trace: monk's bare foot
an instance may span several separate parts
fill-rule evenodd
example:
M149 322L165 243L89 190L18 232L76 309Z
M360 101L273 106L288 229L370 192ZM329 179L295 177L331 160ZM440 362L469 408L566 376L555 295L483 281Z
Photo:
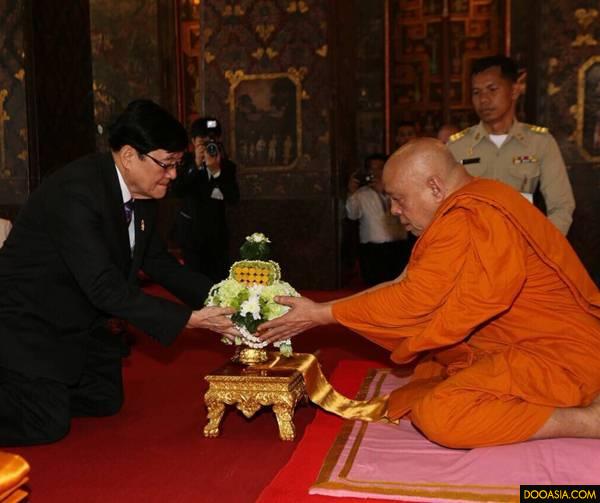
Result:
M543 426L531 439L555 438L566 437L589 438L600 438L600 394L587 407L557 408L547 422Z
M591 438L600 438L600 395L598 395L592 402L589 406L585 408L590 413L591 421L592 425L595 425L595 435Z

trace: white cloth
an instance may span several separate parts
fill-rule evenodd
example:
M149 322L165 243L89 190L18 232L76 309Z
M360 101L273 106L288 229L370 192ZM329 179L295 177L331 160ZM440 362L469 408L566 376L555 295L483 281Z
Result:
M115 164L118 177L124 204L132 199L131 193L126 184L119 170ZM132 212L132 217L128 227L128 232L130 245L130 249L133 250L135 245L135 209Z
M12 228L12 224L9 220L3 219L0 218L0 248L3 246L4 242L8 236L9 233Z
M508 134L489 134L488 136L491 141L499 148L503 145L508 136Z
M360 243L382 243L406 239L407 235L404 227L400 222L398 218L392 215L389 211L386 198L369 186L365 186L360 188L353 194L348 197L346 204L346 210L348 218L352 220L359 220Z
M213 199L220 200L224 200L224 196L222 192L219 188L220 187L215 187L212 192L211 194L211 198ZM221 170L219 170L215 173L213 173L210 169L206 168L205 168L207 172L208 180L211 180L213 178L219 178L221 174Z

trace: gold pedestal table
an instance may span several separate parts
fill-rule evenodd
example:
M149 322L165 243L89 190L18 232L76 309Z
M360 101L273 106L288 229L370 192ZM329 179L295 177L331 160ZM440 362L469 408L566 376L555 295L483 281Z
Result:
M232 362L224 365L204 378L210 384L204 398L208 411L208 422L204 428L204 437L217 437L219 433L219 426L225 410L226 405L235 405L248 419L264 406L271 406L277 420L281 440L292 441L295 437L295 430L293 422L293 417L296 405L301 400L306 399L306 393L302 374L297 370L289 368L270 368L266 365L246 365ZM267 363L279 353L268 353Z

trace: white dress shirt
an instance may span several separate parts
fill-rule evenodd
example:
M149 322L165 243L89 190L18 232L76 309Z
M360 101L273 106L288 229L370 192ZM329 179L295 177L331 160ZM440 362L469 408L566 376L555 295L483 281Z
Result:
M124 204L132 199L132 196L119 170L115 165L118 177ZM132 213L132 217L128 227L129 241L131 250L133 250L135 243L135 212L133 209ZM125 209L122 210L125 211Z
M389 210L389 205L386 197L368 186L364 186L348 197L346 204L346 209L349 220L359 220L360 243L382 243L406 239L407 235L404 227L400 222L398 218L392 215Z

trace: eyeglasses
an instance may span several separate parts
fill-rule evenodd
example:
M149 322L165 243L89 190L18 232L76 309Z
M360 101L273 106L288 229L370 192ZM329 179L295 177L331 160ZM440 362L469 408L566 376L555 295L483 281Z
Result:
M182 161L179 161L170 163L166 163L162 161L158 160L149 154L146 153L145 156L149 158L162 168L165 170L177 169L182 165Z

